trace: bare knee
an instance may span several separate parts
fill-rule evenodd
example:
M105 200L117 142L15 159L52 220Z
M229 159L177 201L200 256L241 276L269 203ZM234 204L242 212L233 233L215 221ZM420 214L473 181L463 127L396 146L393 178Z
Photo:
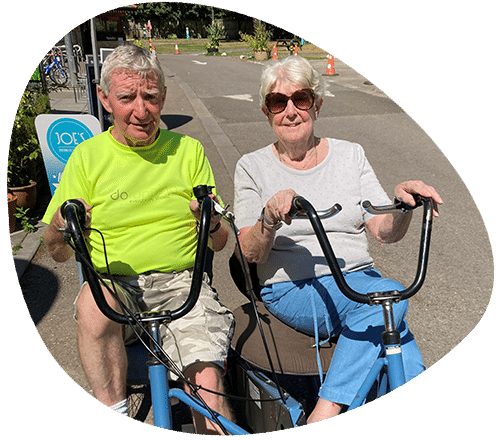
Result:
M121 325L110 320L104 316L98 307L93 297L90 287L86 284L83 288L77 300L76 307L76 311L79 330L85 332L88 336L92 336L98 338L111 333L117 333L122 331ZM116 300L107 298L108 302L113 307Z
M223 383L223 371L220 367L213 363L209 362L199 362L191 365L186 369L184 373L188 380L202 386L207 388L211 387L215 387L219 390Z

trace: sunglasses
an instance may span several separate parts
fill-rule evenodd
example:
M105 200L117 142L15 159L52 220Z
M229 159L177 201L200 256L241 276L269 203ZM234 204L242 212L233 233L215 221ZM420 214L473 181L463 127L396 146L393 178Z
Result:
M287 106L290 99L297 109L306 111L312 108L314 104L315 96L314 92L309 89L304 89L294 92L290 97L281 93L270 93L265 96L265 104L270 113L275 114L283 112Z

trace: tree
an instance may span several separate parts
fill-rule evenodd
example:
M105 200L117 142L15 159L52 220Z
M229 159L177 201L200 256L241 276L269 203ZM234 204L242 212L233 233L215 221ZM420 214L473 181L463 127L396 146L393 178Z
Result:
M166 38L175 33L177 36L184 35L186 26L195 31L199 36L206 37L206 27L212 23L212 17L216 19L225 19L250 20L247 16L230 11L218 8L195 4L162 2L156 2L152 3L142 3L126 17L137 23L144 24L150 19L153 27L153 37Z

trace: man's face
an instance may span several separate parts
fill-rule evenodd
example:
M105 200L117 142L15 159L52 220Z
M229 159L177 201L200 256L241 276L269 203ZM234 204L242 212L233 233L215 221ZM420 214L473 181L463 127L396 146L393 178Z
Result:
M153 71L145 77L141 77L136 71L118 70L111 74L111 84L109 94L105 96L99 86L98 94L104 108L113 115L114 125L112 134L117 141L125 145L134 146L149 146L156 140L160 122L160 115L166 98L166 89L161 92L157 76Z

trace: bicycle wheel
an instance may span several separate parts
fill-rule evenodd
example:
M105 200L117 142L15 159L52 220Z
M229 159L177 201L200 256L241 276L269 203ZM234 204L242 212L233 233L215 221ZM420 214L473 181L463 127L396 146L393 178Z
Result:
M148 416L151 406L151 395L150 388L149 384L143 384L135 385L127 384L127 399L129 415L132 418L139 421L144 422Z
M69 72L68 68L64 67L59 68L55 65L49 72L49 78L56 84L62 86L66 84L68 82L69 78Z

